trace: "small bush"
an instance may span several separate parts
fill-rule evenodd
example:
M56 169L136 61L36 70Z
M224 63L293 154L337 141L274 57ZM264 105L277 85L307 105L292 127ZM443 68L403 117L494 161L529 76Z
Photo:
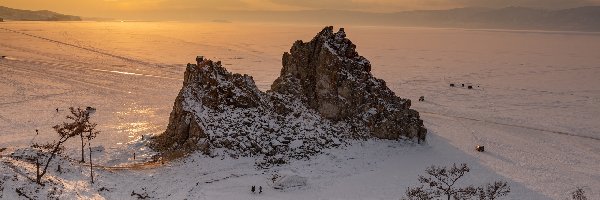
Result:
M585 194L585 192L582 187L577 187L576 190L571 193L571 196L572 200L588 200L588 199Z
M425 176L420 175L419 178L421 185L413 188L409 187L405 192L406 196L405 199L412 200L452 199L465 200L476 198L482 200L494 200L506 195L511 191L506 181L496 181L483 186L477 187L470 185L463 187L457 186L457 181L470 171L469 167L464 163L459 166L455 164L449 168L445 167L432 166L427 168L425 171L427 175Z

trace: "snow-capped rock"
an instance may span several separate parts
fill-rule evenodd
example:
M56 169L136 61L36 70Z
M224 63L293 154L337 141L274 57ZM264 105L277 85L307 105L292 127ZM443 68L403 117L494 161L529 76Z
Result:
M425 137L426 130L423 125L418 112L409 108L411 104L410 100L397 97L386 85L385 81L375 78L371 73L371 63L355 51L356 47L347 37L342 27L337 33L333 33L333 27L327 27L309 42L296 41L289 53L283 53L283 67L280 77L272 84L272 92L291 95L301 100L307 106L317 111L325 118L336 121L349 121L353 127L366 127L369 134L382 139L397 139L401 136L416 137Z
M356 46L346 38L343 29L333 34L333 27L326 27L311 41L307 43L300 41L295 42L289 53L283 54L283 66L280 77L273 83L271 91L263 92L258 90L251 76L229 73L220 63L205 59L198 60L198 64L187 64L183 86L176 99L166 132L155 139L152 146L161 151L181 150L185 151L198 150L212 156L227 154L234 157L241 156L258 156L263 158L256 162L262 166L285 163L289 158L304 158L319 153L322 149L342 145L346 139L375 137L385 139L415 138L424 139L426 131L417 111L410 109L410 100L397 97L385 84L383 80L374 78L370 72L371 66L368 60L355 51Z

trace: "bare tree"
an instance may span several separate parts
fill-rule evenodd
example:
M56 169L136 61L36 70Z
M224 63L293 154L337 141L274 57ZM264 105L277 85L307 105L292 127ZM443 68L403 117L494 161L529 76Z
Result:
M505 181L497 181L488 184L484 187L482 187L478 188L479 199L482 200L494 200L499 198L500 197L505 196L510 192L510 188Z
M425 189L423 185L421 185L421 186L413 188L408 188L406 191L406 195L407 197L403 199L412 200L431 200L435 198L435 197L439 197L430 192Z
M81 158L80 162L85 164L84 146L85 148L85 139L89 137L86 136L90 129L94 129L97 124L93 123L90 122L90 114L89 110L79 108L75 108L71 107L69 109L72 115L73 116L67 116L67 118L73 120L73 123L80 128L76 130L77 135L81 136L80 137L81 143Z
M39 149L45 150L49 151L49 155L46 159L43 169L40 172L40 167L41 165L39 161L40 156L37 157L36 162L37 169L36 178L36 182L41 185L41 179L46 173L49 165L53 158L58 154L64 149L63 144L69 139L77 136L81 136L87 132L92 132L96 125L89 123L89 113L79 108L76 109L72 107L70 109L72 115L67 115L66 118L68 122L64 122L55 126L52 128L56 131L60 138L56 141L44 145L34 144L33 146ZM82 160L83 158L83 142L82 144Z
M90 173L91 183L94 183L93 166L92 157L91 140L93 140L100 132L96 130L95 129L95 128L97 124L94 123L93 125L92 123L88 130L88 135L86 136L87 142L88 140L89 155L90 169Z
M475 187L471 185L464 187L456 187L457 181L470 171L469 167L464 163L459 166L453 164L450 168L434 166L428 167L425 171L427 176L420 175L419 178L420 186L412 188L407 188L406 193L406 199L413 200L449 199L471 199L477 197L482 200L493 200L505 195L510 192L510 189L506 182L499 181L480 187Z
M455 187L456 182L468 172L471 170L464 163L457 167L455 163L449 170L445 167L440 167L434 166L428 167L425 171L428 176L419 176L419 182L428 187L421 189L430 194L435 198L441 197L445 197L449 200L454 196L458 197L473 196L477 193L473 192L474 186L469 186L465 188L459 188Z
M54 126L55 131L59 134L60 138L56 141L42 145L34 144L33 147L44 150L49 150L49 155L46 159L45 163L42 170L40 172L40 168L42 165L38 160L43 156L38 155L36 159L36 166L37 170L36 177L36 183L41 184L41 179L46 173L49 165L53 158L58 154L64 149L63 144L69 139L78 135L72 131L77 128L71 124L63 123L64 124Z

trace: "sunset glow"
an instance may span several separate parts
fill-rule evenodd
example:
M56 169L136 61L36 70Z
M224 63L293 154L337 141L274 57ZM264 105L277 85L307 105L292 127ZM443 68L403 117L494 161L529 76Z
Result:
M309 10L346 10L368 12L394 12L410 10L422 10L445 9L467 7L494 7L523 6L554 9L599 4L600 0L523 0L519 1L513 0L423 0L311 0L307 1L285 0L84 0L4 0L0 4L1 5L15 8L35 10L51 10L69 14L87 17L100 17L146 19L189 19L190 15L204 16L224 11L286 11Z
M600 200L600 68L600 0L0 0L0 200L5 199L217 199L304 200L447 199Z

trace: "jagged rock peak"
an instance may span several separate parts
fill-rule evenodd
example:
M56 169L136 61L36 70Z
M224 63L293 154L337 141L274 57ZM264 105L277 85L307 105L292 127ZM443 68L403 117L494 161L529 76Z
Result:
M184 83L184 87L185 91L190 91L185 95L191 95L190 98L200 100L204 106L214 109L219 109L224 106L230 106L243 108L258 107L261 103L261 91L257 88L253 79L251 76L228 72L225 68L222 67L221 62L214 62L210 60L202 60L196 65L192 64L188 64L185 74Z
M344 28L340 28L338 32L334 33L332 26L328 26L323 29L311 42L312 42L318 45L323 44L321 45L332 53L338 56L342 59L350 59L357 62L364 62L364 65L369 67L365 70L370 71L370 65L369 61L363 57L358 55L356 51L356 47L346 36ZM301 44L303 41L297 41L296 43ZM292 49L297 45L295 43L293 48Z
M385 81L375 78L371 73L371 63L356 52L356 47L346 36L343 28L336 33L333 32L333 27L326 27L309 42L296 41L288 53L284 53L282 60L283 67L280 74L271 87L272 92L290 95L302 100L309 107L318 111L323 117L336 121L355 121L360 125L364 122L370 133L379 138L396 139L402 136L413 137L424 137L426 131L416 111L410 109L410 100L397 97L386 85Z

